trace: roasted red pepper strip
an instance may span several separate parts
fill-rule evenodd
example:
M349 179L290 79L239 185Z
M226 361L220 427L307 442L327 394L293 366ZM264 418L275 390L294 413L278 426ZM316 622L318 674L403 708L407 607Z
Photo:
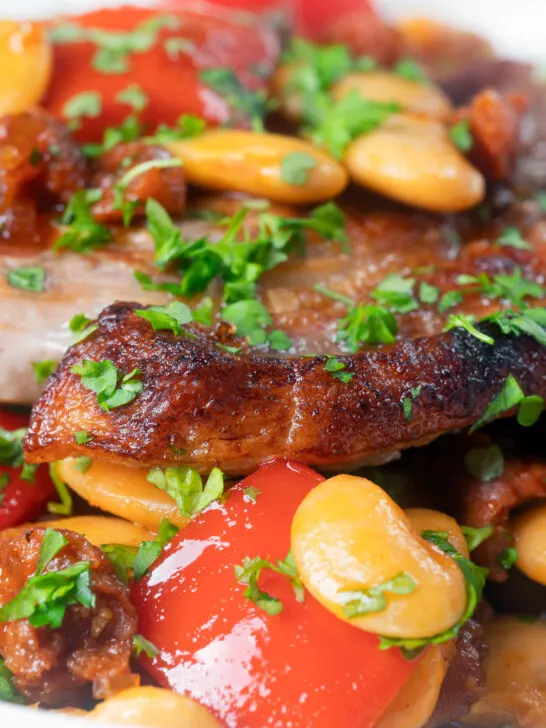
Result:
M40 466L35 473L34 484L20 478L20 468L7 467L0 463L0 479L9 481L1 489L2 497L0 505L0 530L14 526L25 521L30 520L38 514L54 491L54 486L49 476L47 466ZM11 431L26 427L28 423L28 417L5 409L0 409L0 428Z
M124 57L128 69L123 73L105 72L92 67L99 45L91 42L56 43L55 47L54 74L44 106L62 118L66 118L66 103L83 93L89 92L101 94L101 111L95 118L83 118L81 128L75 133L80 140L99 140L106 126L118 126L131 112L131 106L116 99L117 95L132 84L137 84L148 97L148 103L138 116L152 130L160 123L172 125L181 114L201 115L216 124L233 120L239 125L250 125L250 117L240 108L234 110L229 94L219 94L201 81L199 72L205 69L224 68L232 71L248 89L265 91L267 77L275 66L280 50L280 41L271 26L252 16L217 8L212 15L192 10L189 4L167 0L153 9L130 7L99 10L67 20L84 27L123 32L133 31L146 20L168 14L179 18L181 24L177 29L162 24L151 48L144 52L130 52Z
M243 595L246 587L235 579L234 566L242 564L245 557L260 556L275 561L286 557L290 544L290 526L295 510L307 492L322 480L321 476L304 466L283 462L269 463L231 489L224 503L214 505L198 517L169 544L149 575L135 586L133 597L139 613L139 631L159 648L159 655L152 661L145 659L145 666L162 685L191 696L207 706L225 725L258 728L291 725L309 728L364 728L372 726L410 676L415 665L405 660L398 650L379 651L377 638L336 618L306 592L304 603L298 602L288 578L266 569L259 579L259 587L283 602L282 612L272 617Z

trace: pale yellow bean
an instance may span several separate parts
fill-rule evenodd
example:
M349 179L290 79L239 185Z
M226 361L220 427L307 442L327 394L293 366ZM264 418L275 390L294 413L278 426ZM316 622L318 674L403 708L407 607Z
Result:
M394 73L386 71L355 72L348 74L338 81L332 88L332 94L335 100L340 100L355 89L362 98L380 102L396 102L402 111L413 113L441 121L449 121L453 110L450 101L444 92L437 86L430 84L412 81Z
M240 191L279 202L298 204L318 203L335 197L342 192L349 180L345 168L329 155L303 140L282 135L236 130L211 130L195 138L165 143L170 152L183 161L187 180L192 184L212 189ZM303 154L314 160L314 166L306 171L304 183L295 184L284 180L282 174L283 159L293 154Z
M541 619L531 623L522 621L519 617L503 615L494 618L486 628L486 640L489 646L489 651L485 663L487 694L474 705L469 716L464 720L472 725L489 726L519 726L527 728L544 728L546 724L546 620Z
M220 728L220 724L205 708L195 701L189 698L161 688L148 686L127 689L101 703L88 714L88 719L98 721L135 726L145 726L149 728Z
M436 706L444 678L455 650L454 642L450 642L440 645L433 645L429 647L409 679L388 707L381 717L375 728L421 728L426 725Z
M425 531L431 531L448 532L447 540L461 554L468 558L470 555L467 542L463 532L455 519L442 512L431 509L419 508L406 509L406 514L413 528L417 533L421 534Z
M546 586L546 503L540 503L533 506L528 510L515 518L510 527L515 539L515 546L518 552L518 559L516 565L524 574L534 581Z
M52 50L43 26L37 23L2 20L0 24L0 115L20 113L39 103L46 91L50 81L52 70Z
M182 528L189 520L181 516L175 502L169 495L146 480L148 470L133 468L127 466L95 461L87 472L83 473L75 467L77 460L67 459L57 465L57 472L69 487L93 506L156 532L163 517Z
M407 516L384 490L364 478L340 475L321 483L305 497L294 516L291 532L292 552L303 583L316 599L337 616L366 631L392 637L415 638L429 637L453 627L463 615L466 605L466 588L463 574L453 559L420 537L413 529ZM343 608L348 599L347 593L380 585L402 573L409 575L415 584L414 592L407 594L386 594L387 603L384 610L347 619Z
M154 538L154 534L141 526L122 519L108 516L77 516L44 521L22 525L2 531L0 536L9 538L36 526L58 529L64 529L78 533L86 537L89 542L97 546L113 543L126 546L137 546L143 541Z
M378 129L360 137L350 144L345 153L345 163L353 180L365 187L412 206L438 212L457 212L472 208L484 199L485 193L485 181L481 173L470 164L451 142L447 129L444 125L436 121L398 114L392 116Z

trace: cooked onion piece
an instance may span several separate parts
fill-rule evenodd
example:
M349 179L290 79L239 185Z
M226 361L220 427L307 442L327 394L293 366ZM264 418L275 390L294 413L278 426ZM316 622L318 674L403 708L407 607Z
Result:
M443 682L454 650L454 642L441 645L433 645L428 648L411 677L386 710L375 728L422 728L427 722L435 709Z
M356 89L362 98L380 102L396 102L403 111L417 114L441 121L448 121L453 110L450 101L440 88L431 84L409 80L395 73L384 71L356 72L348 74L332 86L332 95L336 101L343 99L347 94Z
M220 728L220 723L202 706L194 700L165 689L149 686L142 686L125 690L99 704L87 717L92 720L137 726L145 726L151 728Z
M523 621L518 617L504 615L495 617L486 629L486 635L489 645L489 653L485 660L486 680L488 694L474 705L469 716L464 720L472 725L496 726L519 725L529 728L542 728L546 723L546 620L541 619L534 622Z
M457 212L469 209L481 202L485 195L485 181L481 173L468 162L452 143L445 125L437 121L400 114L394 114L379 128L358 138L349 145L345 153L345 163L353 180L365 187L409 205L437 212Z
M463 532L456 520L447 514L432 509L420 508L412 508L406 510L406 514L413 528L419 535L426 531L447 532L447 539L456 550L468 559L470 554L467 542Z
M366 479L342 474L327 480L312 490L301 503L293 519L291 534L292 551L303 583L316 598L333 613L366 631L391 637L408 638L423 638L435 635L454 626L463 615L466 605L466 587L462 571L453 559L420 537L415 531L406 515L385 491Z
M527 576L534 581L546 586L546 503L538 503L514 519L510 528L513 534L518 555L516 566Z
M181 516L174 500L166 493L147 481L146 477L149 472L145 469L134 469L127 466L95 461L87 472L83 473L76 467L77 460L68 458L57 465L57 472L69 487L93 506L154 531L158 530L161 520L165 518L181 528L189 521ZM114 542L110 537L107 542Z
M39 522L40 527L48 527L56 529L63 529L75 532L85 536L88 541L96 546L112 543L127 546L137 547L142 541L153 539L153 535L147 529L123 519L106 516L75 516L67 518ZM30 528L33 524L25 524L14 528L7 529L1 532L0 537L11 537Z
M20 113L39 103L47 89L52 71L52 50L43 26L37 23L0 20L0 115Z
M187 179L190 183L211 189L240 191L279 202L299 204L310 204L328 200L337 196L348 184L347 170L328 154L303 140L281 135L237 130L212 130L194 138L164 143L170 152L183 161Z

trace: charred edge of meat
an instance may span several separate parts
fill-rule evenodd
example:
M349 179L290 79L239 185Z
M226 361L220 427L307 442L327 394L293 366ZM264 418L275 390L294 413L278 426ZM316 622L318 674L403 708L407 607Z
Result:
M477 421L491 400L501 389L509 373L516 377L526 393L546 396L546 349L527 336L498 338L494 345L484 344L465 332L455 331L338 357L355 377L348 383L339 382L323 369L327 358L268 358L252 352L236 356L218 350L211 335L195 327L196 336L176 336L166 332L153 332L149 323L134 313L137 304L117 303L105 309L99 317L99 329L93 336L69 350L34 409L24 446L30 463L81 455L148 465L182 462L199 464L203 469L218 465L231 473L241 473L272 456L291 458L307 464L325 467L362 462L365 457L431 441L441 433L463 428ZM70 373L71 366L84 360L111 360L124 373L140 367L143 391L131 404L107 413L98 408L95 394L84 389L79 377ZM402 402L419 386L420 394L414 399L411 422L404 416ZM86 429L94 438L84 446L75 444L73 432ZM173 453L173 447L186 449L184 456Z
M68 607L62 625L59 629L32 626L27 619L0 624L0 655L4 658L6 666L13 674L16 688L31 702L38 702L48 705L64 705L79 700L91 684L94 699L105 698L121 689L138 684L138 676L132 674L129 664L137 621L136 611L130 600L128 589L118 581L106 556L79 534L65 530L59 530L69 542L46 567L45 573L57 571L80 562L89 562L91 566L91 587L96 599L95 607L87 607L77 604ZM5 604L18 594L27 581L35 573L45 528L36 527L10 538L0 537L0 604Z
M489 606L483 602L479 608L474 618L467 621L460 631L456 643L456 653L448 669L442 685L437 704L426 728L434 728L456 720L468 714L472 705L478 701L486 692L485 684L486 680L484 661L488 651L488 647L485 637L485 626L491 617L492 612Z

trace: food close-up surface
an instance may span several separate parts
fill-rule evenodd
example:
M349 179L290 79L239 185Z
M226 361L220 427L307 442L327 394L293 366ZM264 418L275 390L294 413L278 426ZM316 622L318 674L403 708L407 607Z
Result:
M0 2L0 725L27 728L77 728L87 723L167 728L544 728L546 724L546 107L546 77L532 44L515 55L472 26L416 13L393 14L391 1L248 0L50 3ZM513 34L526 32L515 15Z

